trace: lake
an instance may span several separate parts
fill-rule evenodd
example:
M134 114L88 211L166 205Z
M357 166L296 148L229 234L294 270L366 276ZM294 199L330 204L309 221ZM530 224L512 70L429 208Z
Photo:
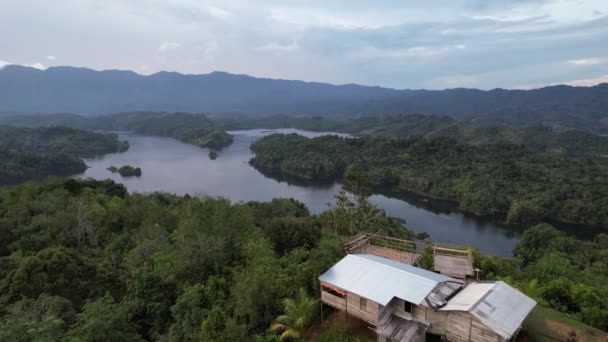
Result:
M329 133L308 132L291 129L232 131L234 143L220 152L216 160L208 158L208 150L180 142L174 139L121 133L121 138L129 141L131 147L124 153L109 154L95 159L84 159L89 168L79 177L101 179L110 178L125 185L130 192L147 192L162 191L181 195L222 196L234 202L243 201L266 201L280 197L290 197L305 203L313 214L324 211L329 203L334 203L334 196L340 189L339 183L317 184L294 183L265 176L249 165L248 161L253 155L249 148L251 143L262 136L275 133L296 133L311 137ZM459 212L450 204L412 196L397 198L381 194L373 194L369 200L382 208L390 215L405 220L407 227L415 232L427 232L433 241L475 246L485 253L503 256L509 256L521 237L521 228L502 225L485 219ZM107 170L111 166L131 165L142 168L143 176L124 178Z

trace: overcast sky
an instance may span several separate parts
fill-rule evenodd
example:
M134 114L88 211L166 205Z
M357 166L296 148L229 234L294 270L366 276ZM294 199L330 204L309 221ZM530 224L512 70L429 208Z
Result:
M608 81L608 0L376 0L372 1L348 0L264 1L258 0L0 0L0 64L21 64L42 68L67 65L102 69L129 69L145 75L164 70L186 73L206 73L217 70L263 77L307 80L335 83L356 83L401 88L426 88L437 89L454 87L503 88L528 88L560 83L587 85Z

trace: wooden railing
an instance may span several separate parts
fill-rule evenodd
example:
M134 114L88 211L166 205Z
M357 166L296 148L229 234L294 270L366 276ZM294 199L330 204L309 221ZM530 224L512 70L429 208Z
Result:
M340 310L346 310L346 299L344 298L339 297L330 293L326 291L321 291L321 300L322 302Z
M416 242L410 240L406 240L402 239L379 235L370 233L367 233L369 243L376 246L382 247L404 252L413 253L417 252L418 246Z

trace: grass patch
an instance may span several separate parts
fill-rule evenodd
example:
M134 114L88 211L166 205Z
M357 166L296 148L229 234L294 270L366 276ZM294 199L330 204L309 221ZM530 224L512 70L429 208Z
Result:
M570 332L573 331L576 333L576 341L606 341L608 338L608 333L599 330L567 316L553 309L537 305L532 311L525 321L527 332L528 341L550 342L553 341L566 341Z

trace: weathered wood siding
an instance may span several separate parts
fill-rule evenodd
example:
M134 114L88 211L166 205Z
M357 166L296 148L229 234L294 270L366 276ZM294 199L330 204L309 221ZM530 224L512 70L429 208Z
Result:
M471 329L471 341L488 342L497 342L501 341L501 337L497 334L492 331L492 330L476 319L473 319Z
M426 318L431 324L427 332L438 335L442 335L442 336L446 334L448 317L448 312L436 311L425 307L426 311Z
M397 298L393 298L389 304L391 310L395 316L405 319L411 320L416 317L414 317L413 313L414 315L416 305L412 305L412 311L413 312L409 313L404 310L405 302L404 300ZM424 319L421 320L424 321Z
M470 315L466 313L454 312L449 312L447 320L447 326L446 337L448 341L459 342L469 342L471 333L471 326L472 320Z
M429 321L426 316L426 307L414 305L413 311L413 315L417 320L422 321Z
M341 298L330 293L322 290L321 295L321 299L324 303L329 305L337 309L342 310L346 310L346 300L345 298Z
M379 309L379 304L368 299L367 302L367 309L364 311L360 310L360 298L358 295L349 292L347 295L347 312L352 315L363 320L368 322L374 325L378 325Z

